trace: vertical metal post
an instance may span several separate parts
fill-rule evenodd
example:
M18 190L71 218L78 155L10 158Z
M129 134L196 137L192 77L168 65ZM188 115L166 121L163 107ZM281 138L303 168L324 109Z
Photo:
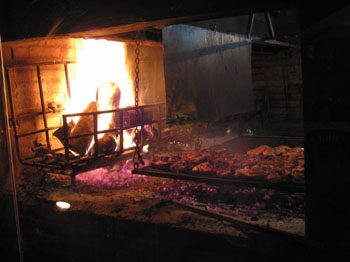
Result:
M254 13L250 14L250 15L248 19L248 23L247 30L248 39L251 39L251 36L253 28L255 16L255 13Z
M12 96L10 83L10 79L9 72L7 68L3 68L5 69L7 83L8 89L8 102L10 106L10 108L12 119L13 129L15 138L15 142L17 157L20 162L21 163L22 163L22 159L20 155L19 141L17 140L19 139L17 134L16 119L13 106Z
M275 38L275 34L272 22L271 17L269 12L265 12L265 17L269 33L271 37L272 38L274 39Z
M162 120L161 113L161 109L162 105L160 103L158 106L158 143L160 143L161 139L161 132L162 124L161 120L162 122L161 118Z
M23 262L23 251L21 234L19 218L18 204L17 193L17 189L15 172L14 163L10 133L10 129L8 115L8 100L6 91L6 87L4 71L3 54L2 48L1 33L0 36L0 59L1 65L2 81L3 89L2 87L3 95L2 93L3 100L4 114L6 131L7 145L9 161L12 186L13 203L14 207L14 213L16 225L17 241L19 253L19 258L20 262Z
M98 133L98 127L97 114L95 111L93 115L94 132L94 157L96 158L98 155L98 136L97 131Z
M63 117L63 121L64 135L64 140L65 156L65 164L68 164L69 162L69 148L68 131L67 118L64 114L62 117Z
M120 153L123 153L123 144L124 138L123 134L124 128L124 110L121 110L120 113L120 117L119 119L120 123L119 127L120 125L120 145L119 149Z
M65 74L66 84L68 97L71 98L71 94L70 83L69 79L68 66L66 62L64 65Z
M141 150L142 152L142 148L144 145L144 123L145 121L144 114L145 116L144 111L144 107L141 107L141 120L139 120L139 124L141 127L140 138L141 146Z
M46 130L45 131L46 140L47 144L48 150L51 150L51 148L49 136L49 132L47 129L48 127L46 115L45 102L43 93L41 77L40 71L40 67L38 64L36 67L38 82L39 90L40 94L41 106L43 118L44 126Z

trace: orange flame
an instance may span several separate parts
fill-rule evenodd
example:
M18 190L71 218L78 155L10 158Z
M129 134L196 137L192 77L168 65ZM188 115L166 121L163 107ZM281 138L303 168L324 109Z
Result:
M64 114L83 112L91 101L97 101L98 111L108 110L130 106L134 104L133 89L133 83L128 72L126 65L126 57L125 44L121 42L102 40L97 40L89 39L76 42L77 58L77 63L71 75L71 98L66 101ZM112 119L112 114L100 114L98 120L98 131L109 129ZM124 140L123 147L128 148L134 145L132 141L131 133L124 131ZM120 99L116 105L115 101L119 98L113 97L119 87L120 93ZM74 117L70 120L76 123L79 119L79 117ZM102 138L104 134L99 134L98 138Z

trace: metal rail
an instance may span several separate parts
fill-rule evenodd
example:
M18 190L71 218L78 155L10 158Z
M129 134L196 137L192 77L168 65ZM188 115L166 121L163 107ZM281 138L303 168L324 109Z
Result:
M227 177L229 178L223 178L212 175L195 174L179 173L162 170L151 168L153 167L144 167L136 170L132 170L133 174L140 174L150 176L166 178L186 180L189 181L202 182L212 184L223 185L232 185L254 187L262 188L275 189L280 191L295 192L305 192L305 186L303 185L288 183L276 183L246 179Z

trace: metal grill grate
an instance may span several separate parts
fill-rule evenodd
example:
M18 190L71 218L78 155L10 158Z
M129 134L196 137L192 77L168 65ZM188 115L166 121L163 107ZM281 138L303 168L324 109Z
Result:
M133 116L135 115L135 107L129 107L104 111L84 112L62 115L63 125L63 147L53 149L52 146L50 132L62 127L60 126L48 126L47 116L52 113L62 112L65 108L51 110L46 108L45 103L45 95L43 89L41 71L41 66L62 65L64 69L67 90L67 94L70 95L70 86L68 74L68 64L76 63L73 61L63 61L65 62L37 63L30 63L10 64L5 67L11 117L9 120L13 129L17 158L21 164L43 168L49 171L61 174L71 175L73 184L75 175L82 172L107 165L116 160L131 157L134 147L123 149L123 136L124 130L128 130L140 126L142 131L146 125L151 125L155 127L157 131L157 137L158 143L161 138L161 133L162 125L165 121L165 103L158 103L139 106L141 122L138 126ZM41 107L40 112L22 114L20 115L15 113L9 68L20 67L32 67L36 67L36 76L38 85ZM69 135L67 118L75 116L92 116L93 120L93 132L86 133L73 136ZM95 141L93 154L83 155L75 155L70 152L70 141L81 137L92 136ZM45 135L46 145L34 145L32 149L35 154L31 156L25 156L21 150L23 139L40 133ZM98 145L98 135L107 133L114 134L118 139L118 147L116 151L106 153L101 151ZM116 127L100 131L98 131L97 124L98 115L110 113L118 116ZM16 124L19 119L30 119L41 115L44 128L29 130L24 130Z

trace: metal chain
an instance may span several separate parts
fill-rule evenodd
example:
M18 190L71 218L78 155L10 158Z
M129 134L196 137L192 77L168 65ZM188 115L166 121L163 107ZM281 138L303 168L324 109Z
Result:
M136 47L135 51L136 55L135 62L135 113L136 127L134 131L135 135L134 140L136 147L135 146L135 151L133 157L133 163L134 169L138 169L141 162L142 166L144 163L143 158L142 160L140 145L142 133L143 132L138 130L139 123L140 125L139 104L139 70L140 72L139 67L140 61L139 57L140 51L140 33L138 30L136 33Z

